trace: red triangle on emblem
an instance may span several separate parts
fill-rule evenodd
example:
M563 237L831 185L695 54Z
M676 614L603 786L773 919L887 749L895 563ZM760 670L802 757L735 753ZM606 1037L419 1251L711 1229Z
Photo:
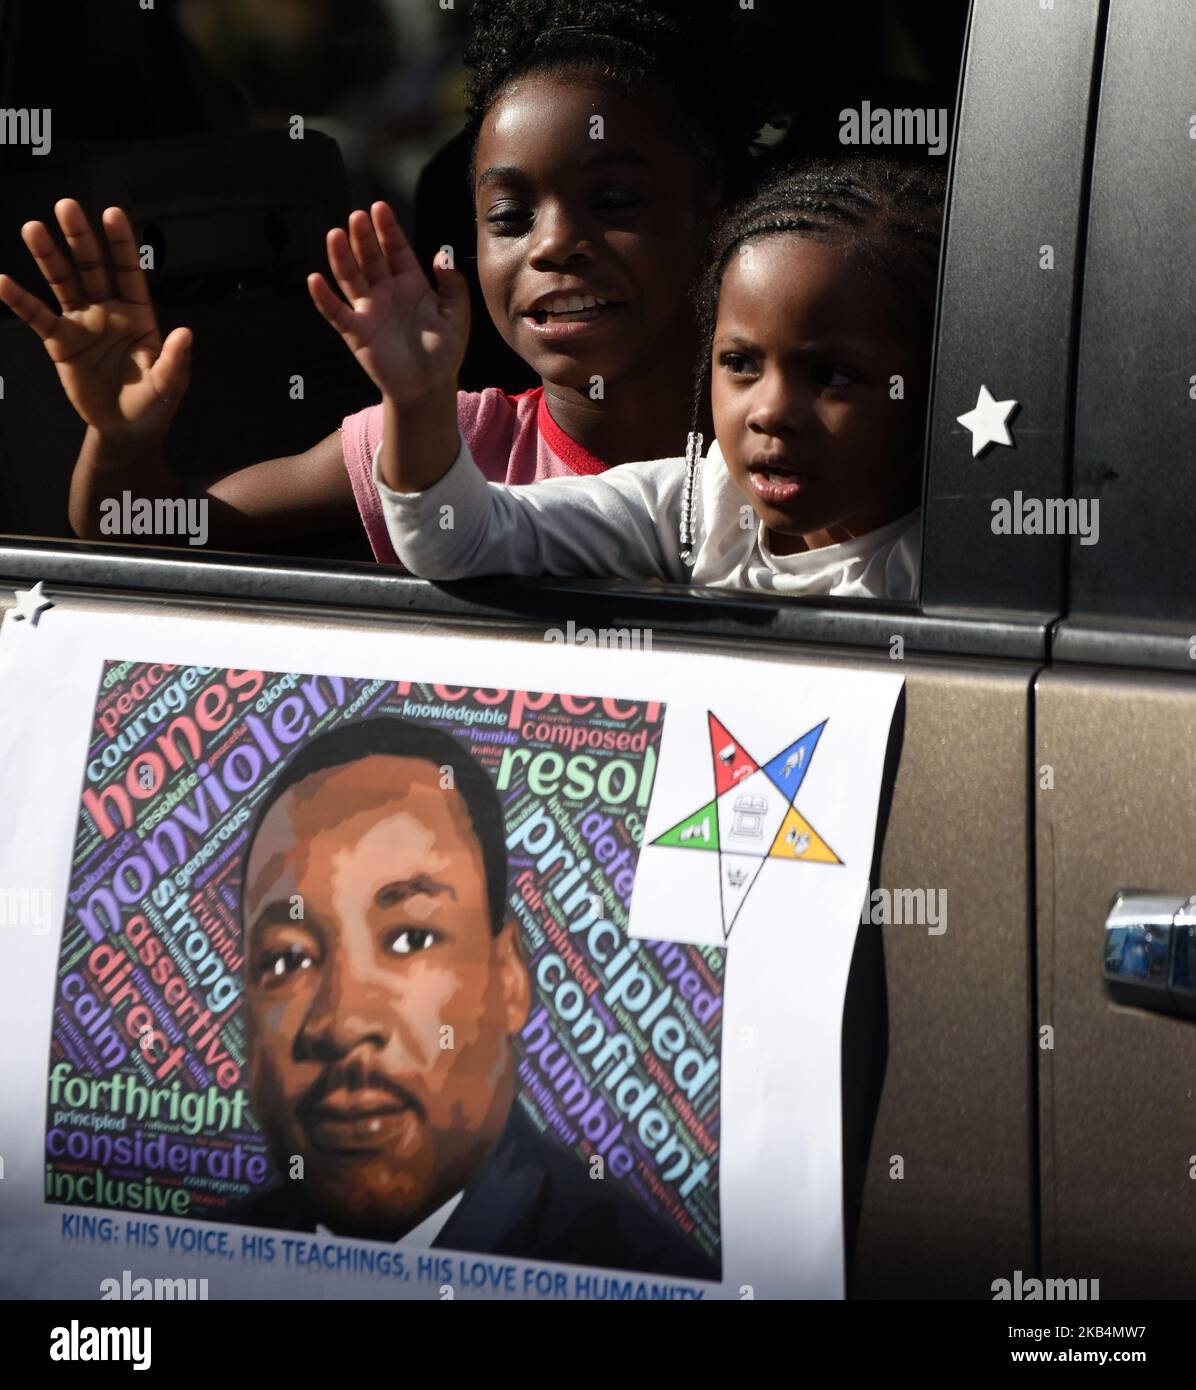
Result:
M729 733L725 727L713 714L708 713L716 790L716 796L721 795L758 769L758 765Z

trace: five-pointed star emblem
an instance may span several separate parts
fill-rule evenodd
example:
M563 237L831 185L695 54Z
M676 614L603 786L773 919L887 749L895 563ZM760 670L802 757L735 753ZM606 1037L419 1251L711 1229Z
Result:
M766 859L834 864L843 862L793 806L827 721L820 723L762 765L753 759L712 713L708 712L715 797L651 842L655 845L717 852L724 940L728 935Z
M28 620L32 626L36 626L41 612L53 606L53 602L43 595L43 581L38 581L31 590L13 590L17 608L11 615L13 620Z
M976 407L957 418L958 422L972 433L972 457L977 457L991 444L995 443L1011 447L1013 443L1007 423L1009 417L1018 404L1016 400L996 401L983 383L980 387Z

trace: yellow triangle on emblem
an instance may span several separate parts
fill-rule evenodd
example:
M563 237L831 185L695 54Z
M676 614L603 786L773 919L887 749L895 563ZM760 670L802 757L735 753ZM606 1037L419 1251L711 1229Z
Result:
M812 862L841 863L837 855L798 812L791 806L769 851L769 857L796 859Z

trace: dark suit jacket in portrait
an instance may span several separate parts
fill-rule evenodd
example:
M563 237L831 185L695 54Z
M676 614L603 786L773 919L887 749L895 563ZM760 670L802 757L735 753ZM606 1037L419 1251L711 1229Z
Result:
M707 1280L720 1279L721 1259L707 1257L693 1244L622 1192L613 1179L591 1180L584 1162L548 1137L540 1135L516 1099L504 1129L485 1162L434 1241L435 1248ZM234 1218L242 1224L314 1232L318 1220L292 1196L294 1189L285 1184L248 1203Z

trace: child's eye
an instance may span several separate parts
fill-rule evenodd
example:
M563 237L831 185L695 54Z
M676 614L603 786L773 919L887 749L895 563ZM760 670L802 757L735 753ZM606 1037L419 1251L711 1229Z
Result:
M609 189L597 195L594 200L594 205L597 209L607 211L621 211L637 206L641 200L638 195L627 190Z
M752 359L741 353L725 352L720 355L719 365L725 367L732 376L745 376L754 374L757 369Z
M858 379L854 373L845 368L829 364L818 368L816 374L819 382L822 386L832 389L842 388L852 384Z
M524 207L515 204L497 205L488 213L485 220L498 234L517 234L530 219L529 211Z

